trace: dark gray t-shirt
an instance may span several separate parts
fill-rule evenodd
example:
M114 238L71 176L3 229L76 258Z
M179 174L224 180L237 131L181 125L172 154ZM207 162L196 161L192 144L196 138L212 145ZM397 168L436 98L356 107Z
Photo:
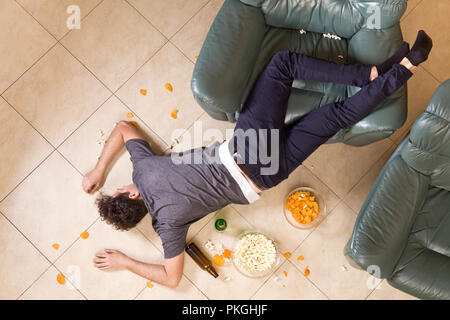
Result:
M166 259L177 256L184 251L187 232L190 225L208 214L217 210L231 203L242 204L249 204L247 200L236 182L223 164L217 161L218 148L220 144L216 143L209 147L193 149L180 153L172 154L181 156L185 163L173 162L171 155L159 156L153 154L148 143L140 139L127 140L126 147L130 154L133 165L133 181L140 193L152 218L152 223L155 230L161 238L164 250L164 255ZM192 164L186 163L189 158Z

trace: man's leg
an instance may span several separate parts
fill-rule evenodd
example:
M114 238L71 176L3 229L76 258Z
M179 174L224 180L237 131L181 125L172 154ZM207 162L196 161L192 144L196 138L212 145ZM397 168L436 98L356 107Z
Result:
M257 80L250 94L238 119L237 128L243 127L247 128L251 125L253 120L258 120L265 123L270 123L270 127L279 128L283 128L289 98L292 86L293 80L308 80L324 82L331 82L357 86L361 87L369 83L372 67L367 65L354 65L338 64L292 52L286 51L281 51L274 55L274 56Z
M313 152L341 129L351 125L361 120L368 115L382 102L407 82L409 78L414 74L402 65L396 64L388 72L377 78L372 82L364 87L357 93L353 96L343 101L330 104L321 107L311 112L303 118L287 132L287 141L285 149L288 169L289 174L294 170Z
M275 55L259 77L248 98L242 112L239 116L236 126L233 139L235 149L250 171L255 174L250 178L256 178L260 172L261 165L259 154L272 155L271 137L276 129L279 139L276 152L283 148L286 138L284 123L288 101L294 79L341 83L350 85L363 86L369 82L372 67L365 65L351 65L337 64L299 54L286 51L282 51ZM256 142L250 143L247 134L251 134L253 129L256 134ZM263 136L258 135L261 129L267 130L267 135ZM280 170L285 169L284 165L280 163Z

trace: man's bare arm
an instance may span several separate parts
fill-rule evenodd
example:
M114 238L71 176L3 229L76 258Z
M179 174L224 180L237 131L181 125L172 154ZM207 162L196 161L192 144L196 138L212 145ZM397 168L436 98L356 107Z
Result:
M163 265L146 263L135 260L116 250L105 249L105 253L97 254L94 263L97 268L101 270L116 269L126 269L149 280L172 288L176 288L181 280L184 262L184 252L175 257L169 259L165 259L165 264Z
M87 173L84 178L82 185L83 189L86 193L93 194L102 184L105 177L105 173L115 156L119 153L129 139L140 138L138 139L143 139L142 135L139 132L133 125L125 121L119 121L108 138L100 157L94 169Z

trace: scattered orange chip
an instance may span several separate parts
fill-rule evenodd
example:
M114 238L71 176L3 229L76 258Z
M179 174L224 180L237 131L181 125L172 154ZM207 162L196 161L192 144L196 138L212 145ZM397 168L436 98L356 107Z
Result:
M140 90L140 94L142 94L144 96L148 95L147 94L147 90L143 89Z
M286 259L290 259L291 255L291 253L287 252L285 254L284 252L284 256Z
M178 114L179 110L176 109L171 112L171 116L173 119L177 119L178 118Z
M60 245L56 243L51 246L56 250L58 250L60 246Z
M130 112L128 113L127 114L127 118L133 118L134 116L134 114Z
M302 261L304 260L304 257L302 256L298 256L297 260Z
M168 92L173 92L173 88L171 84L170 83L166 83L165 86L166 90L170 91Z
M65 281L65 276L63 274L59 273L57 276L57 281L60 285L64 285Z
M83 239L87 239L89 237L89 233L86 231L84 231L84 232L80 234L80 237Z
M287 272L285 271L283 272L285 277L287 277Z
M136 123L138 122L132 121L129 122L137 129L139 129L139 125Z
M149 280L147 283L147 287L149 288L153 288L154 286Z
M310 273L310 271L308 267L307 266L304 272L304 276L308 276Z
M200 56L195 56L196 61L199 57Z
M225 264L225 260L223 256L221 255L216 254L213 258L213 262L219 267L221 267Z
M224 249L223 256L228 259L232 258L231 257L231 251L227 249Z

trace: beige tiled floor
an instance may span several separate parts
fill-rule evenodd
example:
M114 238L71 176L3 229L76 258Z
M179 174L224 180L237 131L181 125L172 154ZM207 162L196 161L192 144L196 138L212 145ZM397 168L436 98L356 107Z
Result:
M127 272L100 272L92 267L92 256L105 248L119 249L135 258L157 263L162 261L162 247L148 217L133 231L117 232L100 220L93 204L94 199L81 191L81 176L90 170L101 150L101 144L118 120L126 119L129 111L158 153L185 149L191 140L195 146L211 143L211 137L196 137L193 122L199 118L204 128L217 129L214 135L223 136L234 124L214 121L194 102L190 88L191 73L210 25L224 0L64 0L56 1L34 0L0 0L0 121L0 248L2 256L0 266L0 299L220 299L407 299L411 297L393 288L384 280L374 291L367 288L368 274L349 267L341 251L350 235L357 214L380 170L426 105L439 83L449 77L450 67L448 56L450 41L448 33L450 4L447 0L411 0L401 23L405 37L411 43L418 28L425 28L436 41L431 60L418 69L409 86L409 112L406 124L390 138L362 148L356 148L340 144L323 146L284 182L272 190L263 193L262 199L250 206L231 205L217 213L226 216L232 228L228 233L218 235L211 226L214 213L193 224L187 238L201 244L210 238L231 248L235 235L244 229L255 228L269 233L277 242L282 251L293 253L289 261L281 256L278 270L263 279L246 279L230 265L220 268L220 278L216 281L196 267L190 258L186 258L184 273L180 286L175 290L156 285L148 289L146 280ZM300 185L314 187L324 196L329 216L317 228L310 230L295 230L287 224L282 215L283 197L289 190ZM131 182L131 164L126 152L117 157L102 190L109 193L119 186ZM66 5L76 4L81 7L82 29L70 31L65 27ZM66 285L57 284L56 277L60 273L66 275ZM179 119L170 119L170 112L179 109ZM90 234L88 239L80 239L79 234L86 229ZM172 83L173 93L164 88L164 83ZM81 274L80 283L75 283L74 272ZM306 266L311 270L310 276L303 276ZM142 88L149 92L145 97L139 93ZM303 261L296 260L299 255L305 256ZM57 251L51 246L55 243L59 244Z

